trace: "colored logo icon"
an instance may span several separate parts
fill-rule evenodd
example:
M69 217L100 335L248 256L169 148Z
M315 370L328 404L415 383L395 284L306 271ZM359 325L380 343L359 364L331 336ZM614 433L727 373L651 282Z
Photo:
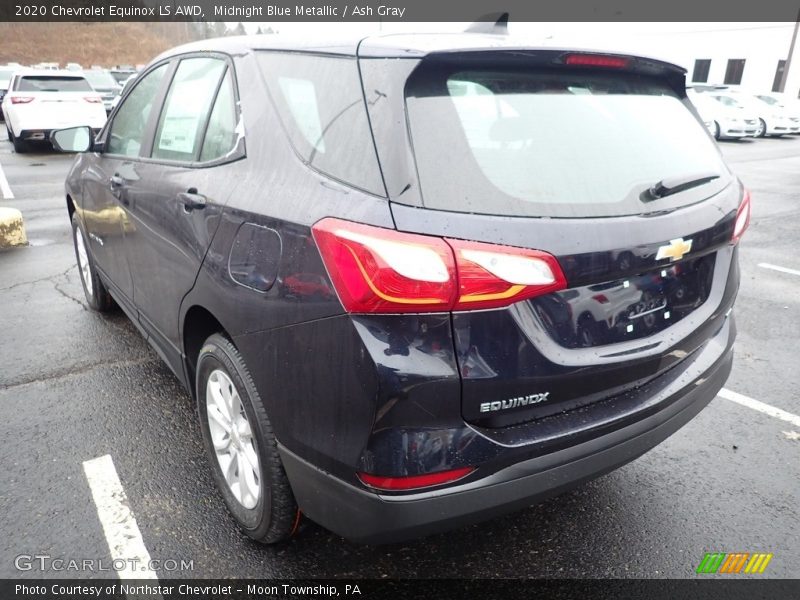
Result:
M764 572L767 566L773 557L773 553L706 553L695 573L702 574L737 574L741 573L750 574L759 574Z

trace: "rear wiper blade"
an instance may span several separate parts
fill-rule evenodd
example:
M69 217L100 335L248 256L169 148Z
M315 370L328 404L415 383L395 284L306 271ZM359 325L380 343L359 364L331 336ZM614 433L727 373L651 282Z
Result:
M721 177L718 173L697 173L693 174L666 178L660 181L641 194L640 199L643 201L650 201L685 191L686 190L703 185Z

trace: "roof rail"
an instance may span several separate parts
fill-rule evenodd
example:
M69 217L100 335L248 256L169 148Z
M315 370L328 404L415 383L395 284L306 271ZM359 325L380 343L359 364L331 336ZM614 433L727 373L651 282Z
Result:
M508 28L509 12L501 13L490 13L481 17L464 31L467 33L477 33L503 35L508 35Z

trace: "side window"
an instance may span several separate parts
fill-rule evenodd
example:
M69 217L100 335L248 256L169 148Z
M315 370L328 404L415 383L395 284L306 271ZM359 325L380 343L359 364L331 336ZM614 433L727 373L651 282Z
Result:
M189 58L181 61L172 82L159 120L152 151L152 158L182 161L193 161L197 158L205 129L205 125L226 66L223 60L212 58Z
M355 187L381 196L385 195L365 106L356 59L267 52L258 52L258 60L279 114L288 132L292 146L305 163L318 170Z
M138 157L151 110L162 80L169 65L165 63L143 77L125 99L119 108L111 125L108 138L107 147L107 153L133 157Z
M223 157L234 149L237 140L236 125L236 113L231 72L227 70L210 116L200 156L200 161L208 161Z

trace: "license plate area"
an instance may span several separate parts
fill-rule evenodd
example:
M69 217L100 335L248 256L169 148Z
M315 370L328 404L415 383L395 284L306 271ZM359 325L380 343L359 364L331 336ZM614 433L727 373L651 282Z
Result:
M604 346L644 338L664 330L678 322L702 305L708 298L712 284L716 253L679 262L636 275L572 288L531 301L534 309L545 330L559 345L571 349Z

